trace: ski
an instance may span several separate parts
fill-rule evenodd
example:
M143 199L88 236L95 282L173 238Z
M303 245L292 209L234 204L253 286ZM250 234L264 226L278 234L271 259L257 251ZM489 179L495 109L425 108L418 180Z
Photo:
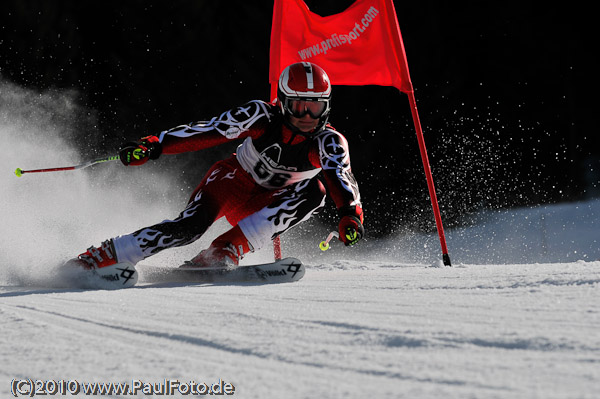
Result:
M143 280L147 282L187 282L210 283L247 282L270 283L279 283L294 282L299 280L305 275L305 268L301 261L295 258L290 257L270 263L254 265L243 265L232 269L216 268L195 268L191 267L167 268L144 266L140 265L139 268Z

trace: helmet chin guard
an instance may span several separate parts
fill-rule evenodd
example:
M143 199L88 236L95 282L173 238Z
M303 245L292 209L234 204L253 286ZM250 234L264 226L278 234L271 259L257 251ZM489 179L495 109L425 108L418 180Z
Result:
M307 62L301 62L292 64L285 68L281 74L278 83L277 98L284 118L284 124L294 131L304 135L310 135L318 132L322 130L328 120L331 109L331 84L328 76L322 68L315 64ZM307 114L319 121L315 128L310 132L304 132L299 129L290 123L290 116L298 118L304 117Z

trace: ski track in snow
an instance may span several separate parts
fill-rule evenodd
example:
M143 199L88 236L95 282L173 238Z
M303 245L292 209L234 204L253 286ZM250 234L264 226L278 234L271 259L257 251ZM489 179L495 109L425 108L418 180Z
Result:
M313 398L405 397L592 398L600 391L600 262L511 265L458 265L448 269L416 264L352 260L309 265L305 278L296 284L218 284L143 283L143 266L139 266L142 280L139 287L120 291L4 286L0 290L2 349L0 353L2 397L8 397L12 378L53 379L75 379L81 382L158 382L169 379L215 382L220 378L236 387L234 397L251 398L264 397Z

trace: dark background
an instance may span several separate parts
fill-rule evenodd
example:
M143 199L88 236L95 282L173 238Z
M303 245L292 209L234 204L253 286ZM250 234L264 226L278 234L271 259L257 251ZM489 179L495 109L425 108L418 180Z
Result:
M590 88L592 55L598 50L585 16L592 15L591 10L564 7L562 3L541 7L526 3L478 2L473 6L442 2L395 2L445 227L466 223L469 214L481 209L521 206L583 199L599 195L600 141L592 117L594 113L589 97L597 96ZM268 100L269 43L273 1L221 0L173 1L155 4L145 1L53 1L3 0L0 5L0 77L26 88L42 91L76 90L78 102L96 115L96 122L81 129L77 142L84 155L104 155L112 152L122 143L184 123L206 119L251 99ZM335 87L331 121L350 141L353 170L360 184L369 236L381 236L401 228L431 232L435 227L407 98L392 87ZM172 168L185 189L193 189L210 164L234 149L233 145L180 157L179 161L160 159L165 168ZM309 9L323 16L343 11L352 1L306 0ZM331 209L320 217L333 218Z

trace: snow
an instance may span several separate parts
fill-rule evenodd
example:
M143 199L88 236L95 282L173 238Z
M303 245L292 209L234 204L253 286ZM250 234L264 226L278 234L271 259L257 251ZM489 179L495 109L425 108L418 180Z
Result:
M83 171L14 177L14 169L59 166L81 161L65 139L69 130L57 128L49 115L22 110L29 94L20 92L24 100L2 109L0 161L0 201L2 244L0 255L0 397L10 398L13 379L157 384L172 380L211 384L221 381L234 385L234 398L359 398L370 397L445 398L597 398L600 391L600 200L503 211L486 211L474 216L472 226L446 231L453 267L440 267L437 235L400 234L385 240L367 239L351 250L333 242L331 250L320 254L317 243L328 235L326 227L316 226L310 239L295 231L283 240L284 255L298 256L308 267L303 280L288 284L218 284L152 283L144 280L144 264L173 267L197 252L224 226L219 225L196 245L160 254L138 265L140 283L133 289L109 291L65 286L54 266L101 240L176 214L186 193L174 196L169 178L151 165L145 180L139 171L122 171L121 165L102 165ZM246 259L247 264L267 260L271 255L267 249ZM176 391L174 395L145 395L139 391L135 397L185 397Z
M135 380L153 383L169 379L215 382L221 379L235 385L235 397L338 398L380 397L511 398L594 398L600 387L600 305L599 298L600 262L506 265L461 265L450 268L432 268L425 265L375 261L338 261L310 265L306 275L299 283L266 285L141 284L138 288L116 291L46 288L4 285L0 288L2 324L0 391L7 398L12 378L53 379L74 379L80 382L129 382Z

